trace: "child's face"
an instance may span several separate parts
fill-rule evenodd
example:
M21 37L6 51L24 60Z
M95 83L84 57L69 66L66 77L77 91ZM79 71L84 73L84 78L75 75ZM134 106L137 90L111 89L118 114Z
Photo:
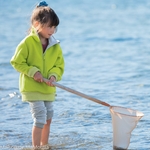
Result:
M54 26L50 27L49 25L45 25L41 27L38 33L41 37L42 35L42 37L47 39L48 38L53 34L54 34L56 30L56 26Z

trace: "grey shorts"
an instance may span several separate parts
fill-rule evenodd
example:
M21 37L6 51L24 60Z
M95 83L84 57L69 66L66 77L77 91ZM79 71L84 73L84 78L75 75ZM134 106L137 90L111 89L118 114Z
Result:
M47 123L45 122L53 117L53 107L52 102L42 101L36 101L34 102L29 102L29 103L31 110L32 117L34 122L33 125L40 128L44 128L42 127Z

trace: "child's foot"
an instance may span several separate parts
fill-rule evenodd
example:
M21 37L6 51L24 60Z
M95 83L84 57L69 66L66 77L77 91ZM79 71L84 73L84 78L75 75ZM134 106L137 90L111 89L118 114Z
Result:
M45 144L47 145L40 146L40 150L51 150L51 146L49 144Z
M24 148L21 150L35 150L32 148Z
M37 148L30 147L26 148L21 149L23 150L51 150L51 146L48 144L41 146Z

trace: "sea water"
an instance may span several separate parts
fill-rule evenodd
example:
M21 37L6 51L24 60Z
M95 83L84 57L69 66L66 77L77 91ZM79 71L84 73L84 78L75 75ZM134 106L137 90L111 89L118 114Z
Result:
M150 0L99 0L95 1L91 0L54 0L56 1L48 0L47 2L56 12L61 20L55 37L60 40L65 60L65 72L61 82L58 82L61 84L97 98L110 104L110 105L121 106L137 110L144 113L144 117L138 122L137 126L132 133L129 148L131 150L146 150L150 149L150 119L149 115L150 99L150 21ZM31 146L31 137L32 121L29 107L27 103L22 103L20 93L18 87L18 81L19 73L14 70L9 63L17 45L26 36L27 31L30 26L30 15L32 10L39 1L35 0L29 1L18 0L8 1L0 0L0 78L0 150L19 149L26 146ZM72 94L57 88L57 96L54 105L54 109L55 113L53 119L49 141L53 149L88 150L94 149L101 150L113 149L113 140L112 121L109 108Z

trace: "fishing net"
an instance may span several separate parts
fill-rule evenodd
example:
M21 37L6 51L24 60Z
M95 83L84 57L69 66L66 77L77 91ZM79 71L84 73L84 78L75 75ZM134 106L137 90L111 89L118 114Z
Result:
M55 82L53 82L53 86L54 85L60 88L72 93L90 100L108 107L110 108L111 118L112 116L113 134L113 149L116 150L127 149L129 145L130 141L131 133L136 126L138 122L142 117L144 114L141 112L135 110L122 107L116 106L112 106L109 104L98 99L92 97L85 94L72 89ZM49 82L48 80L44 78L44 82L46 83Z
M113 148L114 150L123 149L127 149L129 145L130 141L131 133L136 126L138 122L142 117L144 114L141 112L135 110L122 107L115 106L111 106L110 109L111 116L112 118L113 134Z

